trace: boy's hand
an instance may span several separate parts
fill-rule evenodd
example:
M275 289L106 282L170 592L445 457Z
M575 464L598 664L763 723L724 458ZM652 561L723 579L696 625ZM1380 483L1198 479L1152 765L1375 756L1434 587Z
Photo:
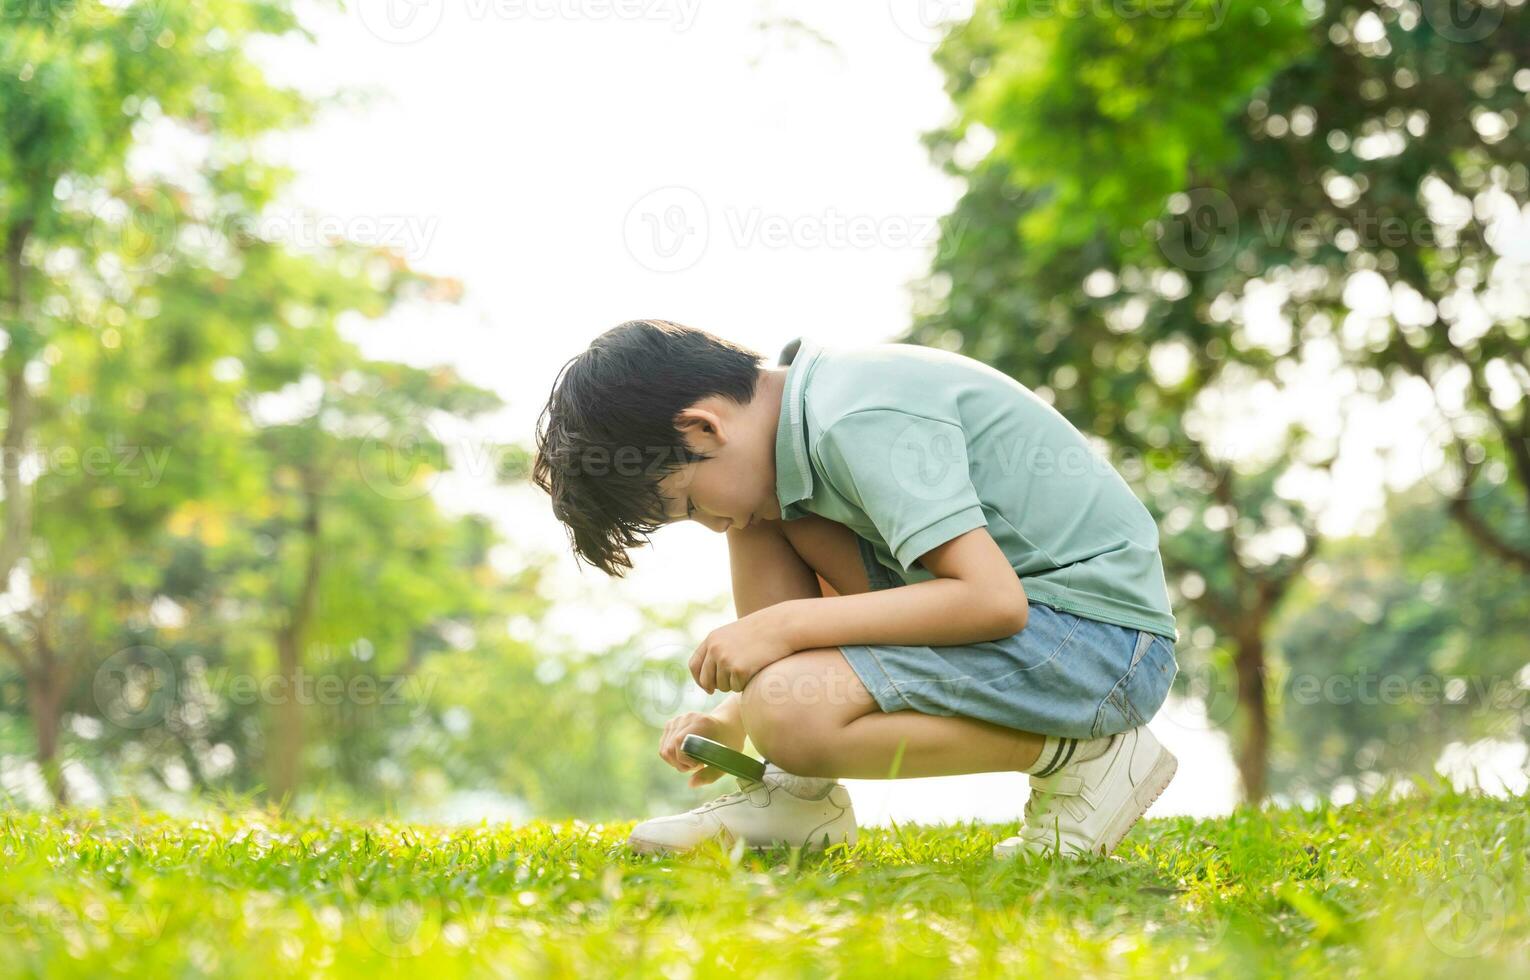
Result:
M772 606L766 608L711 631L694 653L689 663L690 672L698 685L709 694L718 691L742 691L750 679L766 666L795 652L786 638L780 617L772 614Z
M697 734L742 752L744 744L744 733L741 727L735 727L710 714L688 712L671 719L666 725L661 740L659 755L666 762L681 772L691 772L690 787L698 787L713 782L725 774L722 770L709 767L686 755L680 749L686 734Z

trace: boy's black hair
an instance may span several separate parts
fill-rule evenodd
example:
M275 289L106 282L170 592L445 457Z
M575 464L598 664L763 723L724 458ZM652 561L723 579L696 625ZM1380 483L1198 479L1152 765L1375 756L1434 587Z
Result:
M641 544L665 522L658 482L682 465L709 457L691 452L674 425L680 411L711 395L722 395L742 405L752 401L763 356L705 331L663 320L645 319L626 322L602 334L561 369L536 428L536 452L531 474L534 484L550 494L555 515L567 528L576 557L616 577L633 566L626 550Z

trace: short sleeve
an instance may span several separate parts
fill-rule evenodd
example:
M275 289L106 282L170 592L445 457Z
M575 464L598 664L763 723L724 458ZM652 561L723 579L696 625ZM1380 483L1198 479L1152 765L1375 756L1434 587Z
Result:
M817 440L816 454L828 484L868 516L905 572L926 552L968 531L986 526L986 517L970 476L965 435L957 424L889 409L854 411L831 424Z

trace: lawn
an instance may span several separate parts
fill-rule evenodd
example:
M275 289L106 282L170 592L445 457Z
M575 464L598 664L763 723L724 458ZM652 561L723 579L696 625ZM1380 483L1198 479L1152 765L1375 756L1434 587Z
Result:
M499 976L647 974L677 977L720 973L869 976L1007 974L1038 976L1234 975L1530 976L1530 801L1493 799L1436 790L1425 795L1301 811L1240 811L1225 820L1157 819L1138 825L1111 859L1081 863L995 863L988 848L1014 825L870 829L856 843L815 856L731 853L718 847L679 858L638 857L622 847L625 824L537 823L519 827L437 828L397 823L286 821L258 812L190 820L125 812L0 815L0 973L9 976Z

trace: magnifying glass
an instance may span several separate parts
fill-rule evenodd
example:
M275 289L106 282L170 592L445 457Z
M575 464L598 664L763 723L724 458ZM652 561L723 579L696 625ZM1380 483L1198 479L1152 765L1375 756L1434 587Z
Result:
M758 782L762 780L765 770L765 764L759 760L707 738L694 734L687 734L682 741L681 751L692 758L742 779Z

